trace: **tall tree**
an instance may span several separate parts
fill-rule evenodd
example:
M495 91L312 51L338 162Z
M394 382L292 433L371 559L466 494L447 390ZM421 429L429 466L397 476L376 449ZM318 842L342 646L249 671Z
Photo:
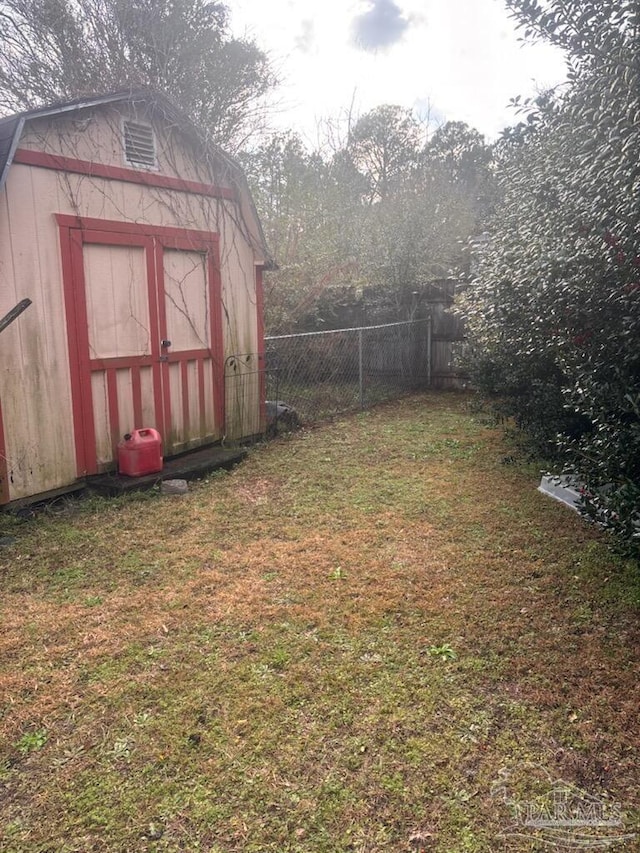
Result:
M316 153L308 153L297 134L274 134L259 146L241 156L263 224L267 240L278 261L279 270L268 276L265 295L266 325L271 332L287 332L303 326L313 326L317 319L319 302L326 291L331 290L334 294L353 280L354 233L358 229L362 186L354 188L353 180L362 178L348 171L340 159L326 162Z
M495 184L493 172L493 146L487 144L482 134L460 121L449 121L437 129L429 140L425 148L425 156L430 169L441 173L443 177L468 196L474 210L477 228L485 222L495 203Z
M230 37L227 8L222 2L206 0L4 0L0 4L0 108L11 111L37 106L43 103L134 86L147 86L169 95L219 143L228 148L237 148L250 132L261 109L264 97L276 84L265 54L251 41Z
M281 268L269 276L266 296L267 322L270 331L289 331L404 318L416 303L415 297L431 280L452 275L462 262L461 248L474 230L477 218L475 196L464 181L456 181L434 159L424 158L419 126L397 107L381 107L359 120L359 132L324 160L318 153L309 154L295 135L276 135L243 159L269 241Z
M464 187L455 185L441 173L425 165L416 170L411 180L401 184L381 202L369 208L362 238L362 264L368 285L368 300L375 303L369 307L369 315L377 314L386 320L404 319L402 312L415 301L411 294L420 294L431 281L458 275L464 261L463 248L474 231L475 214L473 197L469 195Z
M428 158L434 162L440 164L445 172L451 180L464 183L475 184L478 178L478 173L482 171L490 161L491 157L490 149L486 144L483 136L476 130L461 121L448 121L436 130L428 142L425 150Z
M374 202L387 196L395 183L413 170L419 161L421 145L421 127L410 111L394 105L383 105L372 110L361 117L356 123L351 132L348 144L348 151L358 169L368 180L368 201Z

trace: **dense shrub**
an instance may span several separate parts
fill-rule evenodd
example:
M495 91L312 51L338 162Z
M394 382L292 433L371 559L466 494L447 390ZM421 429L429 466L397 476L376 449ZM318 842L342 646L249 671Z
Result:
M565 469L575 471L585 483L585 509L637 549L640 538L640 10L637 2L552 2L543 7L532 0L510 2L523 24L567 48L570 62L569 85L526 106L528 119L502 141L499 169L502 202L492 224L491 235L464 306L472 339L473 367L477 384L484 390L501 396L507 411L539 445L560 459Z

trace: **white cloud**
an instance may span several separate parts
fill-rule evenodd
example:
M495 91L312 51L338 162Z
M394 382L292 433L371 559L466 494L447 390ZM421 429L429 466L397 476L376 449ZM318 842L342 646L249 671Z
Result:
M511 96L527 95L564 79L564 65L560 52L546 45L523 46L518 42L513 23L508 19L501 0L380 0L325 0L316 4L300 0L234 0L231 19L236 32L252 36L275 59L283 79L280 110L274 118L278 126L296 129L313 142L318 119L335 115L353 102L360 113L386 102L409 107L431 104L433 114L445 120L464 120L493 139L505 125L518 120L506 107ZM386 49L371 53L355 47L351 39L353 23L374 10L378 11L377 24L381 23L380 11L390 13L397 29L390 32Z
M354 18L351 25L352 43L355 47L370 51L384 50L399 42L410 26L410 19L404 15L401 9L394 0L368 0L368 7Z

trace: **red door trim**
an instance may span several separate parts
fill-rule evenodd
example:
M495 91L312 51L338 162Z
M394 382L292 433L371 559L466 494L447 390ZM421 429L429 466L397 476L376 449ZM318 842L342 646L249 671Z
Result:
M134 415L134 429L140 429L144 427L143 421L142 404L142 394L140 366L131 366L131 373L132 391Z
M209 255L210 305L210 320L211 328L210 335L212 358L212 365L214 401L214 418L216 426L224 435L225 415L224 369L224 353L222 311L222 289L219 246L217 242L210 248Z
M204 349L184 350L180 350L174 353L167 353L167 359L169 363L198 360L197 359L211 356L211 349Z
M260 430L262 432L266 430L266 370L265 347L264 324L264 301L263 278L263 266L257 265L255 270L257 339L258 355L259 384Z
M201 435L205 435L206 423L206 405L205 386L204 363L204 358L198 356L197 361L197 370L198 392L200 419L199 427Z
M146 356L135 356L111 357L94 359L90 359L89 363L91 370L106 370L112 368L119 369L123 368L152 366L153 360L152 355Z
M182 395L182 404L183 426L185 435L189 435L190 425L190 406L188 380L188 370L189 360L185 359L181 359L180 362L181 379Z
M82 401L82 384L78 335L76 333L79 323L77 317L71 243L71 229L67 227L59 227L59 233L61 256L62 276L69 357L69 363L75 452L76 456L76 468L78 476L82 476L86 472L87 468L84 437L86 432L84 425L84 417Z
M166 301L164 297L164 269L163 246L161 240L157 240L154 249L155 277L154 282L155 298L157 306L158 326L159 332L158 336L160 340L166 338L167 331L166 310ZM168 353L163 350L158 353L158 365L161 376L162 399L161 404L163 428L161 432L164 443L163 454L168 456L169 445L167 441L171 428L171 403L170 380ZM164 360L160 361L160 354Z
M166 424L163 407L162 376L162 365L159 360L161 352L158 313L158 298L156 278L157 272L156 258L152 240L150 236L146 251L147 275L147 287L151 333L152 384L154 399L154 410L159 432L164 440ZM140 419L142 419L142 399L141 395L138 406L140 413ZM139 388L141 393L141 385L134 385L132 390ZM134 418L136 409L136 400L134 396ZM140 427L145 426L141 422Z
M115 460L117 453L117 445L119 441L120 433L119 411L118 400L117 377L116 368L110 368L106 371L108 411L112 442L112 451Z
M0 504L8 503L10 499L10 494L8 474L8 466L6 454L5 435L1 404L0 406Z
M77 407L81 413L79 422L73 422L76 440L76 456L84 461L78 469L78 477L97 471L97 463L95 441L95 427L91 389L91 377L89 353L88 322L86 304L82 235L76 230L69 230L71 270L68 286L65 281L65 309L68 315L68 337L74 335L77 359L73 373L77 373L77 388L78 398ZM75 350L70 345L70 354ZM69 313L71 317L71 325L69 325ZM69 301L74 304L69 307Z
M101 219L63 214L56 214L56 220L60 226L88 231L106 232L123 234L160 239L170 248L197 249L203 243L219 244L219 237L216 233L169 226L162 226L150 224L125 222L114 220ZM175 240L175 245L171 242Z

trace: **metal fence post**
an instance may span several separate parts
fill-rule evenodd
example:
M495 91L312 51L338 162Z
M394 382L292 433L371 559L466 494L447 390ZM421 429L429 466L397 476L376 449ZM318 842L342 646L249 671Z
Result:
M426 367L427 371L427 386L430 387L432 383L432 330L433 318L430 313L427 323L427 363Z
M360 327L358 335L358 348L359 370L359 396L360 408L364 410L364 396L363 373L363 329Z

